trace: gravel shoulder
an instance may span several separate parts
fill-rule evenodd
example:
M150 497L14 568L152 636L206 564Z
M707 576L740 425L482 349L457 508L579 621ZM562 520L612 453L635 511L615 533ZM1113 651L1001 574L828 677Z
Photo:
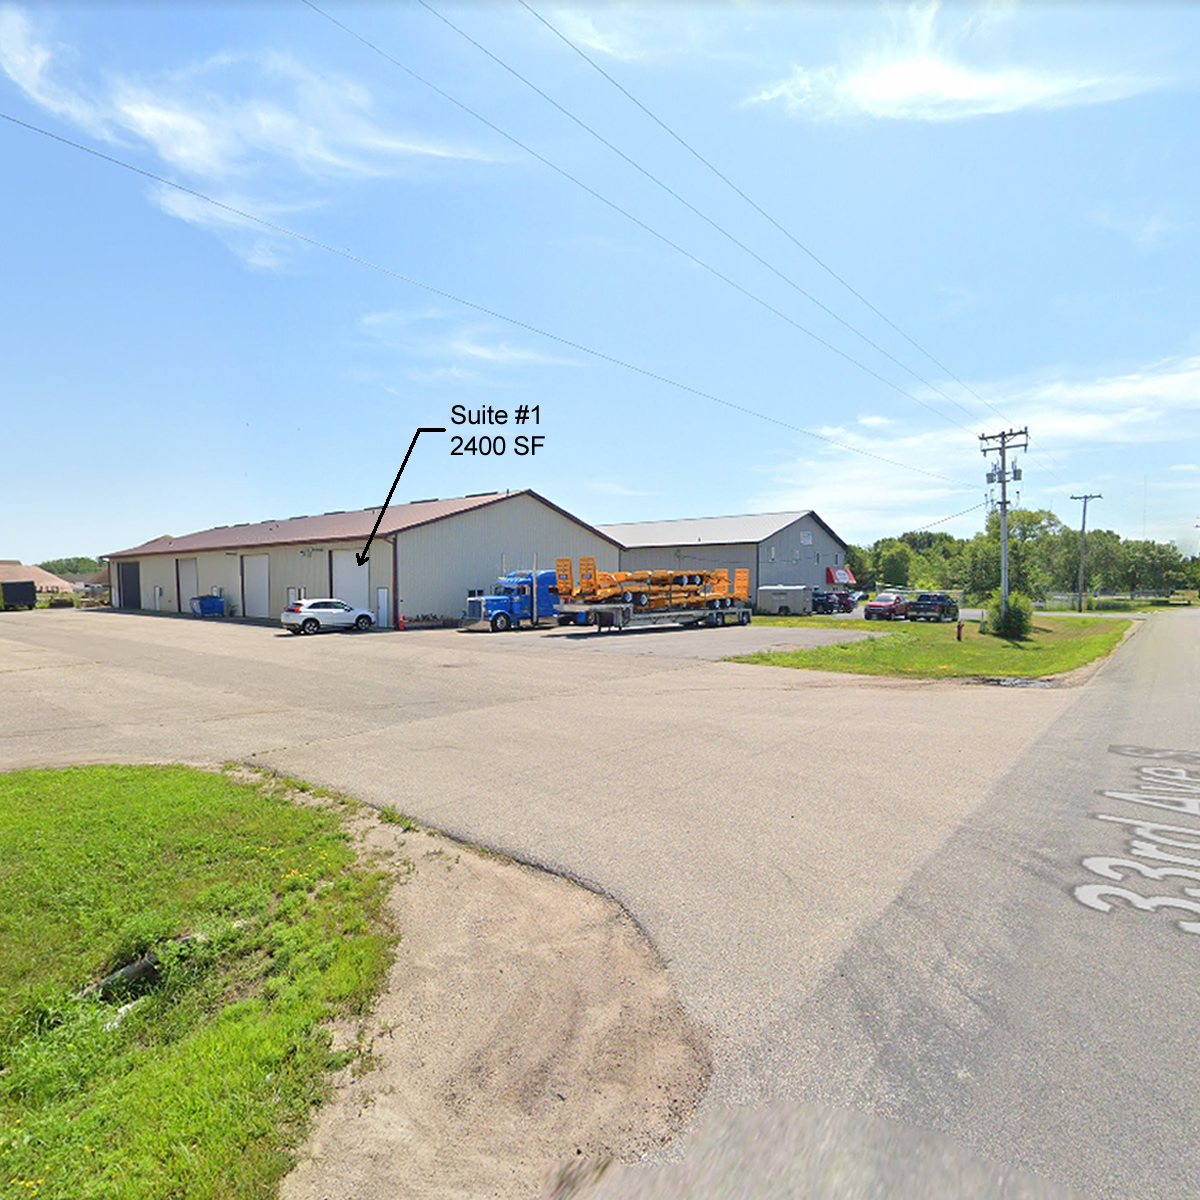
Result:
M685 1015L655 950L620 905L566 880L462 845L436 834L382 823L365 810L354 822L363 852L392 859L399 869L389 905L402 937L385 992L368 1020L335 1030L337 1044L363 1050L356 1062L335 1077L332 1099L319 1110L298 1164L282 1185L282 1200L365 1200L529 1197L551 1191L553 1177L565 1168L594 1175L609 1161L630 1163L673 1139L695 1110L712 1073L707 1038Z

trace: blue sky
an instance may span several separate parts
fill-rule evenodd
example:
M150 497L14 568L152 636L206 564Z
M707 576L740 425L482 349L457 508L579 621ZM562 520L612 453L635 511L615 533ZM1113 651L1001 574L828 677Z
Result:
M1197 152L1200 9L1190 5L627 3L328 4L11 4L0 1L0 112L148 173L143 175L0 119L0 377L6 492L0 556L31 560L115 550L160 534L381 503L418 425L450 428L452 405L508 409L504 456L451 456L450 434L421 439L397 491L397 501L530 486L592 524L812 507L847 540L862 543L927 525L966 537L982 527L987 484L977 434L1029 427L1019 500L1079 522L1071 493L1098 493L1088 524L1196 548L1200 533L1200 156ZM518 404L539 405L539 428L516 430L510 414ZM535 458L513 454L518 431L546 438ZM602 68L668 128L658 125L595 68Z

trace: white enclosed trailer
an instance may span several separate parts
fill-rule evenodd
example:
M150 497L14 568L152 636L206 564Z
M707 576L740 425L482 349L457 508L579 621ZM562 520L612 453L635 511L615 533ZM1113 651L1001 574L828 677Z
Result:
M762 614L783 615L803 615L812 613L812 590L808 585L776 586L760 586L757 595L757 611Z

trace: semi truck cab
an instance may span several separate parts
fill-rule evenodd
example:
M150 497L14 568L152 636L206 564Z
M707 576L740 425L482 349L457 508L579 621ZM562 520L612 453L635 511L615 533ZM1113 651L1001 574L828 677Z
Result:
M537 570L535 582L533 570L510 571L497 580L491 594L467 598L467 618L469 623L488 622L492 631L503 632L518 626L524 620L534 625L544 619L554 619L556 605L559 599L557 574L555 570Z

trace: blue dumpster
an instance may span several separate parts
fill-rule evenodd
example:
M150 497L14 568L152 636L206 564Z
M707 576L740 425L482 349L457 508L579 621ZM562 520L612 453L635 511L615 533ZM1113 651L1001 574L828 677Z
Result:
M200 616L225 616L225 602L222 597L212 596L201 596L190 599L190 607L193 614Z

